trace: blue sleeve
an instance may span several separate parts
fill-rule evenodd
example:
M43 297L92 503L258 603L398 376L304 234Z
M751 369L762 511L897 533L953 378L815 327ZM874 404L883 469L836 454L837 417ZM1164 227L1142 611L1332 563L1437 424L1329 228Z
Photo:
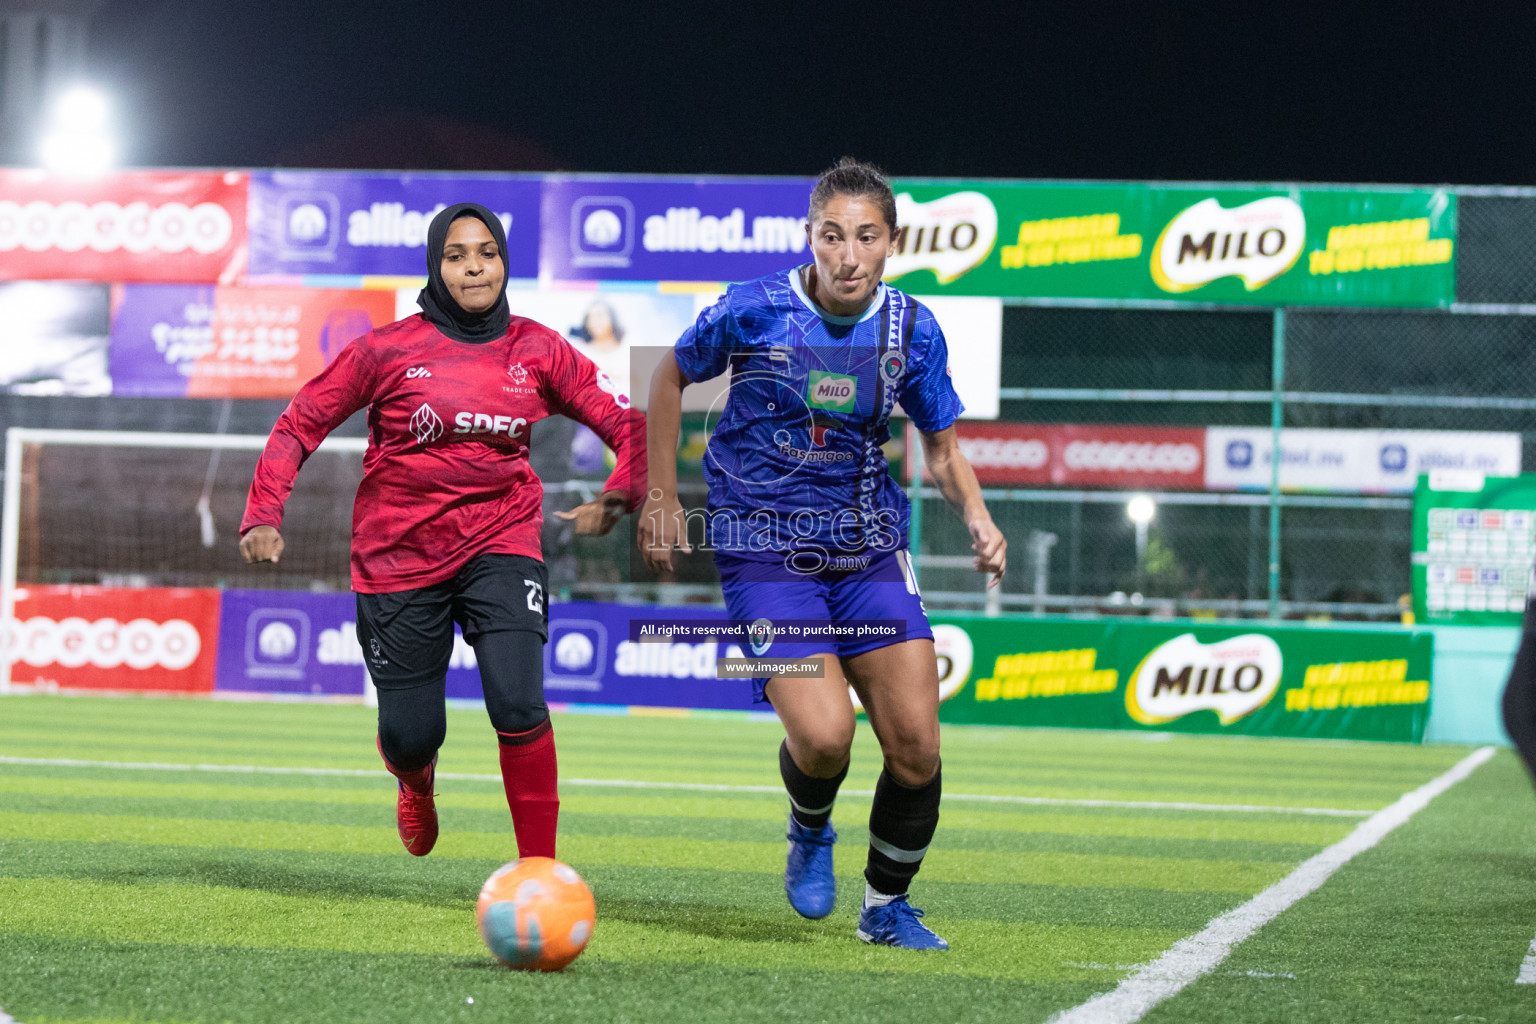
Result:
M917 428L926 433L935 433L950 427L965 408L954 388L949 370L946 339L933 316L926 308L920 308L910 348L908 373L904 377L900 403Z
M712 379L725 371L732 353L740 345L740 332L730 306L730 298L728 294L721 297L718 302L701 313L694 324L684 331L674 347L674 357L681 372L691 382L700 382Z

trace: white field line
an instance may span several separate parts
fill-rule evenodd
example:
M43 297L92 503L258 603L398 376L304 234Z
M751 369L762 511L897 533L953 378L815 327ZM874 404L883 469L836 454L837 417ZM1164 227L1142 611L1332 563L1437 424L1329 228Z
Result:
M1370 849L1442 793L1464 779L1495 754L1495 747L1483 747L1473 752L1441 776L1412 791L1358 825L1348 836L1299 865L1292 873L1238 907L1210 921L1201 932L1177 942L1154 961L1136 970L1114 989L1051 1017L1047 1024L1131 1024L1227 959L1233 948L1293 904L1321 887L1333 873L1360 853Z
M1529 985L1536 984L1536 938L1533 938L1530 948L1522 963L1515 983L1519 985Z
M1352 809L1184 802L1127 801L955 793L944 793L943 800L950 801L1031 805L1217 812L1289 814L1335 817L1365 817L1373 812ZM0 756L0 764L135 770L343 777L379 777L385 774L381 769L354 769L274 766L113 761ZM559 784L576 787L652 789L682 791L783 794L783 786L718 784L612 779L561 778ZM501 775L438 772L437 779L500 783ZM842 789L840 795L872 797L874 790Z
M9 1015L0 1007L0 1024L20 1024L14 1018Z

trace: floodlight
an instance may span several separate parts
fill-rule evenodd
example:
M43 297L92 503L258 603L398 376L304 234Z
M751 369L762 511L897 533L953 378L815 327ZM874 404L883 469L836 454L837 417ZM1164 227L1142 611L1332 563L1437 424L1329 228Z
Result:
M85 176L103 173L116 162L117 148L109 130L110 104L105 94L92 86L76 85L65 90L52 105L51 114L41 140L39 155L44 168L64 175Z

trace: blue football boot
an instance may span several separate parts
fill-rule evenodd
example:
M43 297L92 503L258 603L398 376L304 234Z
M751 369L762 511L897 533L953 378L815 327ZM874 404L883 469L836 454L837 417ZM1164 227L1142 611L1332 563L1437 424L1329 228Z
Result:
M925 912L912 907L904 896L886 905L866 907L861 911L857 937L867 943L921 950L949 950L948 943L919 921Z
M789 844L784 886L790 903L801 916L811 919L825 918L835 909L836 885L833 870L832 846L838 837L828 821L819 832L804 828L790 815L788 836Z

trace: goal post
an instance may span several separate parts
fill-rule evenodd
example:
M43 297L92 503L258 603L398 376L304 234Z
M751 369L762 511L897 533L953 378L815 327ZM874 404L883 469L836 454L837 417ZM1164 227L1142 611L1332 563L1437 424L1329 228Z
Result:
M22 535L27 526L23 514L23 485L30 451L36 463L47 448L68 448L80 453L114 451L114 456L106 465L125 472L140 464L156 470L138 489L144 516L174 523L170 528L158 520L153 527L170 539L157 554L157 568L165 568L178 547L211 547L215 534L210 501L217 483L226 509L243 502L243 495L232 492L249 487L249 465L229 466L219 475L220 452L258 452L266 446L268 435L76 430L11 427L6 430L3 503L0 507L0 632L0 695L10 691L12 667L19 655L14 639L18 634L15 614ZM346 458L345 480L334 479L338 474L309 474L310 481L333 485L335 490L354 492L366 438L330 437L316 451ZM344 516L329 493L318 502L326 514L325 531L345 535L350 526L351 500L345 501ZM121 494L100 493L73 496L78 508L99 508L122 501ZM168 467L164 457L174 451L208 453L208 461L178 463ZM89 478L91 467L88 463L63 479L58 487L67 488ZM175 494L155 491L168 469L178 485ZM120 557L123 547L137 545L131 537L115 549ZM39 512L31 525L35 531L44 520ZM44 484L35 479L33 485L35 496ZM35 464L30 471L38 478L42 473ZM79 538L84 544L99 538Z

